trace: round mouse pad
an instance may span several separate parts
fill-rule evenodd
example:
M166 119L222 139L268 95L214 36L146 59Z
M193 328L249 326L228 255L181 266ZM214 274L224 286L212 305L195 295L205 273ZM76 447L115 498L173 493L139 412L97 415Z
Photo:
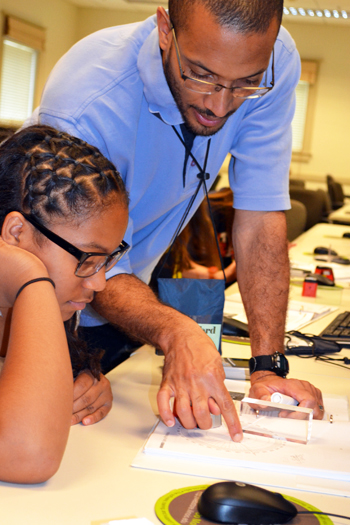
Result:
M165 525L213 525L214 522L204 519L199 513L197 509L198 501L202 493L209 485L200 485L173 490L158 499L155 506L155 512L160 521ZM287 524L294 525L334 525L329 517L325 515L302 514L297 516ZM295 505L298 511L307 510L307 511L316 512L320 510L309 504L298 499L283 494L284 497Z

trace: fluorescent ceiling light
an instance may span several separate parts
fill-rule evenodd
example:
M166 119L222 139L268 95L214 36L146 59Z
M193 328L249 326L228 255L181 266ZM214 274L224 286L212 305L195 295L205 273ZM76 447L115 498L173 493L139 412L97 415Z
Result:
M350 19L350 11L338 9L314 9L299 7L300 8L290 7L284 7L283 9L284 15L288 16L289 15L307 17L314 17L316 16L320 18L324 17L328 19Z

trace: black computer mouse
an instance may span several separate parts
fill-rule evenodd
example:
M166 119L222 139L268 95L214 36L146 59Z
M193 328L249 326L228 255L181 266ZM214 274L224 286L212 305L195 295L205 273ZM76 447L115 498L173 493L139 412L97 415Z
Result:
M324 255L328 255L329 254L335 256L339 254L333 250L329 250L329 248L321 246L317 246L319 247L315 247L314 252L314 254Z
M346 232L344 233L343 234L343 238L350 238L350 232Z
M292 503L288 501L280 494L252 485L240 482L228 481L213 484L202 493L198 502L198 512L206 519L220 523L229 523L253 525L269 525L286 523L295 517L297 513L297 509Z

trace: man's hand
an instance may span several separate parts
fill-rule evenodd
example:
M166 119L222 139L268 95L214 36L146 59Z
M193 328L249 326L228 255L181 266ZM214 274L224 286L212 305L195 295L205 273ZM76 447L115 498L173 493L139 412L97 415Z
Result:
M96 294L93 305L97 312L110 322L120 327L123 331L136 339L162 349L165 355L165 363L162 384L157 398L160 414L165 424L172 427L175 423L175 418L170 406L170 399L175 397L175 410L185 428L199 427L205 429L211 428L210 412L217 415L221 412L227 424L231 437L237 441L242 439L241 427L231 398L224 384L224 373L221 361L221 357L212 341L194 321L175 310L159 302L150 288L133 275L121 274L108 280L105 290Z
M193 428L197 426L203 429L209 429L212 424L210 413L217 415L221 413L227 424L231 438L235 441L241 441L242 437L241 426L232 400L224 384L225 375L223 369L220 355L212 342L199 326L191 322L191 329L189 333L182 332L180 337L175 337L173 344L166 352L162 383L157 398L160 414L166 425L171 426L175 424L175 414L185 428ZM170 408L170 398L174 399L174 414Z
M261 373L252 374L251 381L251 388L249 394L249 396L257 399L270 400L273 393L278 392L291 397L298 401L300 407L309 408L313 409L313 415L314 419L322 419L324 414L322 394L320 390L308 382L295 379L284 379L272 373L260 372Z
M73 396L73 412L71 425L74 425L81 422L84 425L90 425L96 423L105 417L111 409L113 398L110 384L107 378L101 374L99 382L88 370L80 374L76 379L74 383Z

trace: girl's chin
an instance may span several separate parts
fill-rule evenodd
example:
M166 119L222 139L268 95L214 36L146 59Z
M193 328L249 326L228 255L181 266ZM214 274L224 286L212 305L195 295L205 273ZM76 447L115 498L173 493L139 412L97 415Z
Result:
M64 308L65 309L61 309L61 313L63 321L64 322L69 320L73 317L76 312L76 310L75 310Z
M79 303L71 301L68 301L61 306L61 312L63 321L66 321L72 318L75 313L81 311L86 307L86 303Z

